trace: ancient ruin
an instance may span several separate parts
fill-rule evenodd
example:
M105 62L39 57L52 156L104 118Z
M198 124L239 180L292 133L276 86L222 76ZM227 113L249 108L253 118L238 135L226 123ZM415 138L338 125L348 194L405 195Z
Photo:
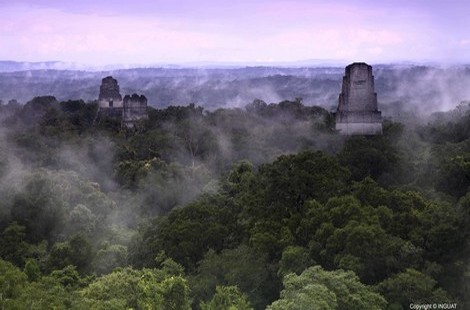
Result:
M112 77L113 76L109 76L102 79L102 83L100 87L99 98L99 108L118 108L122 107L122 97L120 93L120 89L117 80Z
M99 103L98 118L106 117L119 118L123 127L127 127L129 128L136 127L139 120L147 118L147 98L142 95L133 94L132 96L126 95L123 101L120 91L119 85L116 79L110 76L109 76L102 79L102 83L100 89L98 101Z
M147 98L143 95L140 96L134 93L132 96L126 95L123 102L123 114L122 121L124 126L129 127L133 127L139 120L147 118Z
M374 77L372 74L372 66L362 63L354 63L346 67L342 85L342 91L339 97L338 107L335 115L336 123L336 128L341 134L350 135L375 135L382 134L382 118L381 113L378 109L377 100L377 95L374 90Z

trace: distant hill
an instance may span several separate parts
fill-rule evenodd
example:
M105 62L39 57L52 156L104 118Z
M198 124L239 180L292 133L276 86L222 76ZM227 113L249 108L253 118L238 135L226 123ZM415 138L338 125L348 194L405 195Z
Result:
M37 70L60 69L65 69L69 66L63 62L58 61L38 62L28 62L6 61L0 61L0 72L10 72L30 70Z
M53 95L59 100L78 99L89 101L97 98L102 77L111 75L119 81L122 95L135 93L144 94L148 99L151 106L162 107L195 103L209 109L215 109L221 107L241 107L258 98L269 103L301 97L305 105L318 105L331 110L335 108L345 67L275 67L193 68L164 67L160 68L140 68L96 71L84 70L61 70L60 66L65 66L63 62L22 63L5 61L0 63L0 100L7 101L13 98L24 103L36 96ZM397 116L405 112L412 113L428 113L452 109L462 101L470 99L470 66L451 66L453 67L421 66L410 64L398 64L394 65L373 65L379 108L387 115Z

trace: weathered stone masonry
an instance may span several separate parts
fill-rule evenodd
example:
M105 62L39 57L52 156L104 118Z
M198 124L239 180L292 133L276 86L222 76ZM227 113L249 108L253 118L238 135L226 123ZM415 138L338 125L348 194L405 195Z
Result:
M120 93L120 89L117 80L109 76L102 79L102 83L100 87L99 98L99 108L118 108L122 107L122 97Z
M342 91L339 97L339 102L335 117L336 119L336 128L341 134L350 135L373 135L382 134L382 118L381 113L378 109L377 100L377 95L374 90L374 77L372 74L372 67L364 63L354 63L347 66L345 70L345 75L343 78Z
M123 115L122 120L124 125L128 127L132 127L139 120L147 118L147 98L143 95L140 96L136 94L131 95L133 96L125 95L123 103Z
M122 125L129 128L135 127L140 120L147 118L147 100L145 96L134 94L132 96L126 95L123 100L121 95L119 86L117 80L109 76L102 79L102 83L100 87L98 117L112 117L121 119Z

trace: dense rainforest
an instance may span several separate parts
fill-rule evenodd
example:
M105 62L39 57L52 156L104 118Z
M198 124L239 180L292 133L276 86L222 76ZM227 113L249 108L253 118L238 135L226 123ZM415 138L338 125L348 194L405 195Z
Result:
M0 107L0 309L303 309L410 309L410 304L457 303L460 310L470 307L469 235L470 231L470 113L458 110L435 114L426 119L385 120L382 136L340 136L334 129L334 117L323 108L303 105L301 98L270 105L258 99L242 108L207 111L194 104L157 109L149 108L149 117L133 129L123 129L118 119L97 117L97 103L78 100L59 102L51 96L34 98L24 105L11 102Z

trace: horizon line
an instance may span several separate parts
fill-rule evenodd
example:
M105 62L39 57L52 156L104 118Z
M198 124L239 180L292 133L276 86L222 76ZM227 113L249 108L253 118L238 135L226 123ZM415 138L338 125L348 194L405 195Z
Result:
M226 69L249 68L271 68L275 67L282 68L332 67L337 68L343 67L356 62L364 62L375 66L388 65L445 66L466 65L470 65L470 61L460 61L425 59L417 61L413 60L380 61L348 60L322 59L312 59L288 61L190 61L186 62L138 63L106 64L101 65L57 60L34 61L12 60L0 60L0 72L12 72L27 71L48 70L81 71L106 71L119 70L142 69L157 69L161 68L168 69ZM20 66L27 66L24 68L18 68ZM9 64L12 68L6 68Z

